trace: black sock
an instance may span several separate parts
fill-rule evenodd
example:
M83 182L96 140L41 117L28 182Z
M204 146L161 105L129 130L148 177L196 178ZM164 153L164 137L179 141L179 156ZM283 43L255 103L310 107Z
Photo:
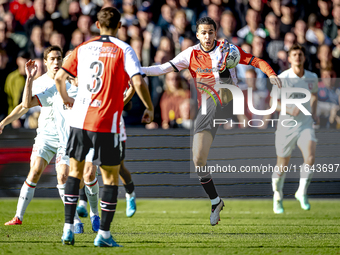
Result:
M87 196L85 192L85 184L84 186L81 190L80 188L79 195L79 199L87 202Z
M102 196L102 199L100 204L101 208L101 213L100 230L107 231L111 230L110 229L110 225L113 219L116 207L117 201L118 190L118 186L104 185Z
M72 177L68 177L66 184L65 191L64 199L65 205L65 223L68 223L73 224L74 222L74 217L78 200L79 198L79 188L80 180L76 178Z
M132 193L134 190L134 184L132 180L129 184L125 185L124 185L126 192L126 193L131 194L132 194Z
M205 191L208 195L210 199L215 199L218 195L216 191L214 183L211 177L210 173L207 173L209 174L198 172L199 176L200 182Z

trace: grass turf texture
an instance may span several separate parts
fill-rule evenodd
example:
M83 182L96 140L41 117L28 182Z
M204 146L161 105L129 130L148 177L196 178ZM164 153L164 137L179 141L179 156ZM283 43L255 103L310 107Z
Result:
M210 205L209 199L137 199L137 213L131 218L125 217L125 201L119 200L117 209L111 230L115 239L124 248L98 248L93 246L93 241L96 235L92 231L89 217L83 219L85 234L75 235L75 246L62 246L61 239L64 217L64 211L60 199L33 199L26 212L23 225L19 226L4 226L3 224L14 216L16 208L17 199L0 199L0 254L102 254L106 253L115 254L261 254L340 254L340 200L311 200L311 211L303 211L296 200L284 200L285 214L281 215L274 215L272 211L272 201L268 199L264 200L225 200L226 205L221 214L221 220L219 224L213 227L209 225Z

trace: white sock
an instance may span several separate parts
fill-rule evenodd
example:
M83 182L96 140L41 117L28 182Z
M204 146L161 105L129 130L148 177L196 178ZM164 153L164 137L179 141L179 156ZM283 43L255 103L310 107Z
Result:
M74 222L74 224L79 223L81 223L81 221L77 212L78 211L75 211Z
M69 223L64 223L64 227L63 230L64 234L67 230L72 230L70 231L74 232L74 225Z
M18 201L16 215L21 221L23 221L23 217L25 213L27 207L31 201L34 196L35 189L36 185L36 183L30 182L27 178L21 189Z
M283 190L284 182L286 175L286 173L277 172L273 172L272 177L272 187L274 194L274 200L278 201L283 199Z
M86 181L85 184L85 192L87 196L89 204L90 204L90 215L91 217L95 215L99 216L98 206L99 196L99 185L96 177L92 182L87 183Z
M133 197L136 197L136 195L134 191L130 194L126 193L125 195L127 199L129 199Z
M87 201L81 200L79 200L79 206L81 206L87 208Z
M63 203L64 203L64 199L65 189L66 183L64 184L60 184L60 185L58 184L57 186L60 197Z
M215 199L211 199L211 204L214 205L218 204L220 201L220 199L218 195Z
M310 171L309 167L305 163L301 166L300 177L299 187L298 189L296 193L297 193L300 195L307 195L307 190L310 183L313 175L313 171Z
M110 231L104 231L99 229L98 234L100 234L104 239L108 239L111 235Z

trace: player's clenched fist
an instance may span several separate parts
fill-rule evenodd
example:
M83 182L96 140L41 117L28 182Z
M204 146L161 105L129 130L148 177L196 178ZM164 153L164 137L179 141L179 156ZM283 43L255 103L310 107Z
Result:
M142 123L144 123L148 124L152 122L154 118L154 111L152 110L145 109L142 119Z

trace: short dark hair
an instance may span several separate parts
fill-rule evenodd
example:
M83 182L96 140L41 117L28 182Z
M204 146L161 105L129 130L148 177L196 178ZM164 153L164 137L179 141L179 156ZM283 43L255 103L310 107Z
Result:
M112 7L108 7L101 9L97 14L97 18L100 25L102 27L114 29L116 29L119 22L121 18L121 14L120 13L116 8Z
M62 49L58 46L57 45L54 45L50 46L44 50L44 60L48 60L47 59L48 54L52 51L58 51L62 54L60 55L63 55L63 53Z
M212 18L208 17L202 17L204 18L200 18L196 23L196 31L198 31L199 25L203 25L201 24L208 25L213 25L215 30L217 29L216 23L215 22Z
M303 53L305 57L305 48L299 44L293 44L289 50L288 51L288 57L292 51L295 50L301 50Z

